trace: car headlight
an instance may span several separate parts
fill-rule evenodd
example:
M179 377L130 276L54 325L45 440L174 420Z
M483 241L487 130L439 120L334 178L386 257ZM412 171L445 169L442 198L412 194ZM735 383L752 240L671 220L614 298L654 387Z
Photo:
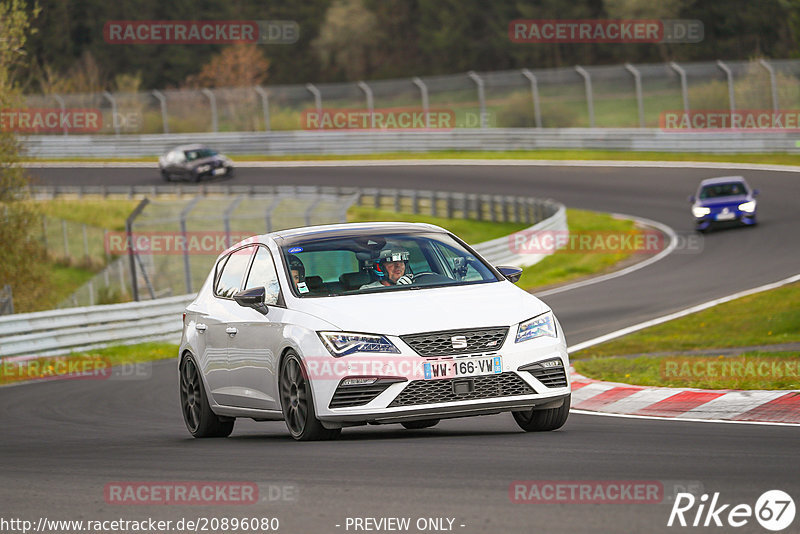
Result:
M555 319L552 312L549 311L545 313L523 322L519 324L515 342L517 343L544 336L557 337Z
M373 353L399 353L400 351L384 336L358 333L340 332L318 332L319 335L329 352L335 357L340 357L351 354L360 352Z
M205 164L203 165L198 166L197 171L201 173L209 171L211 169L210 165Z
M739 210L750 213L755 211L756 207L756 203L753 199L753 201L749 201L741 204L738 206Z
M692 207L692 212L695 217L698 218L702 217L706 215L710 214L711 211L710 208L697 206L696 207Z

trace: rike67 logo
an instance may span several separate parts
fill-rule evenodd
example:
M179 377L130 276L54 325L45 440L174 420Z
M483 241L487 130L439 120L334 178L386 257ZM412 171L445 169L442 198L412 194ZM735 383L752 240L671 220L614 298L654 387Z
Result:
M748 525L754 519L765 529L776 532L784 530L791 525L795 517L795 504L793 500L786 492L779 490L770 490L762 494L757 500L754 507L744 503L738 504L723 503L720 499L720 493L716 492L709 498L709 494L703 494L698 498L689 493L679 493L674 502L668 521L667 526L695 527L728 526L736 528Z

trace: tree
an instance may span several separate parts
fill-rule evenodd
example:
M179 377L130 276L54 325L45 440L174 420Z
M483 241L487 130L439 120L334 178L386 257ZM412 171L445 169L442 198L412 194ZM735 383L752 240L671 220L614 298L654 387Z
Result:
M219 54L214 56L209 62L205 64L199 73L188 77L185 84L190 87L251 87L260 84L267 80L270 62L264 56L257 45L239 43L226 48Z
M20 164L22 148L16 134L4 125L0 130L0 286L7 284L11 285L14 296L15 309L29 309L42 293L44 249L32 236L31 230L39 221L38 215L28 201L28 182L25 170ZM38 14L37 6L29 13L24 0L6 0L0 4L0 92L0 109L7 110L21 107L21 97L17 79L18 74L26 65L28 58L25 48L27 35L30 30L30 20Z
M323 67L335 75L342 73L350 80L356 80L368 77L375 65L373 52L379 40L376 16L364 4L362 0L336 0L326 12L325 19L318 36L312 43L312 47L316 52Z

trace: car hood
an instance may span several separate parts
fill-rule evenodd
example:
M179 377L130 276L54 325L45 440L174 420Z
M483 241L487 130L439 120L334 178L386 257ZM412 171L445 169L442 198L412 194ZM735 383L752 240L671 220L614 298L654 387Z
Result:
M298 299L294 307L331 323L346 331L395 335L444 330L493 326L510 326L550 310L545 304L532 295L506 281L468 286L403 290L329 297Z
M698 206L707 207L721 206L740 203L746 202L753 199L748 195L737 195L733 196L721 197L711 199L701 200L699 201Z

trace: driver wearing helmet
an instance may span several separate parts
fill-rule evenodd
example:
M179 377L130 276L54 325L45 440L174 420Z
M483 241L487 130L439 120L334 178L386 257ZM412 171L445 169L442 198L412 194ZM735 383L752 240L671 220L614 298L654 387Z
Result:
M304 265L301 260L294 255L289 254L288 257L288 261L289 267L292 277L293 283L297 286L305 281L305 269Z
M413 283L411 274L406 274L410 255L408 251L399 247L389 247L381 251L376 259L368 260L367 266L377 280L371 283L361 286L361 289L398 285L409 285Z

